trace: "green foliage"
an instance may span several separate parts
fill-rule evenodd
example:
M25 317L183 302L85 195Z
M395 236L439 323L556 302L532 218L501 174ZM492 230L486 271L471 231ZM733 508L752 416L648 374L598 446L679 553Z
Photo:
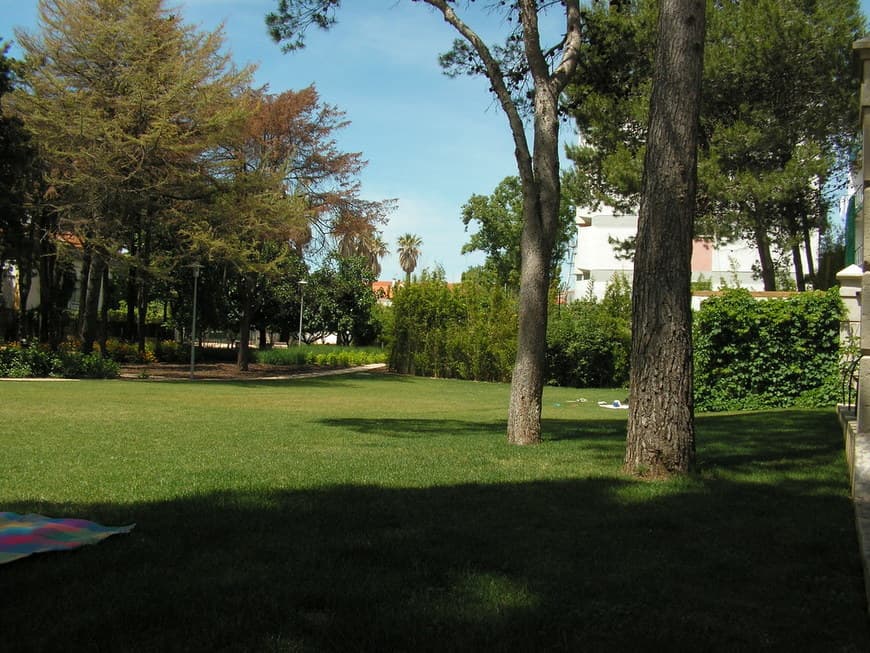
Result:
M549 319L547 341L548 383L552 385L579 387L623 387L628 383L631 317L631 290L625 275L617 274L612 279L601 302L592 297L577 301L552 311Z
M691 282L691 291L711 291L713 282L712 283L712 278L706 278L703 274L699 274L697 280Z
M378 345L385 348L390 348L394 338L394 312L392 306L376 303L372 308L371 321L372 329L376 336L374 342Z
M699 167L699 195L696 233L728 240L746 236L758 242L767 289L780 288L771 259L790 251L811 229L826 227L827 201L817 190L832 175L849 169L849 141L854 138L854 100L858 85L851 44L863 34L864 22L857 0L716 0L708 0ZM637 206L644 158L656 16L659 1L639 0L629 3L594 3L588 13L584 41L573 85L567 90L568 104L585 142L568 150L577 167L565 188L581 205L602 201L625 211Z
M55 353L44 347L23 347L13 345L0 347L0 377L23 378L45 378L52 377L101 379L106 378L116 378L120 372L119 364L109 359L103 358L99 353L85 354L70 348L62 349Z
M371 314L377 299L371 287L374 277L368 261L362 257L343 257L333 254L324 261L323 266L312 274L304 291L306 295L303 320L303 333L312 339L335 333L339 344L344 345L372 342L376 336L373 329Z
M328 345L315 345L277 349L260 350L255 353L255 361L259 363L280 366L303 366L308 365L338 367L352 367L387 362L387 353L382 349L375 347L347 347Z
M59 371L61 376L69 378L109 379L118 377L120 373L120 364L95 352L88 354L83 354L79 352L66 352L61 355L59 361Z
M19 378L56 376L57 358L47 349L40 347L22 347L18 345L0 346L0 376L5 377Z
M149 347L146 343L146 350L140 355L137 344L115 339L108 339L106 342L106 347L102 354L106 357L118 363L145 363L154 362L156 359L153 352L153 344Z
M747 290L735 289L706 300L696 315L694 336L695 348L695 406L700 410L730 410L799 405L830 405L836 402L838 395L840 348L839 333L843 309L837 290L802 293L790 298L755 301Z
M189 348L184 347L181 343L173 340L161 340L154 343L154 355L158 361L165 362L184 362L189 356Z
M478 229L462 247L462 253L481 251L487 255L483 268L486 272L494 275L497 283L515 288L519 288L520 260L520 243L523 224L523 197L520 179L515 176L508 176L498 184L490 196L473 194L462 208L462 220L467 230L471 222L477 223ZM575 218L573 208L563 194L559 214L559 225L551 268L551 278L558 278L558 272L576 230L574 222Z
M394 331L390 357L390 367L401 373L485 381L509 381L516 353L516 299L499 285L488 283L480 276L470 275L457 288L451 288L445 281L441 272L432 273L424 272L420 280L397 289L393 302Z

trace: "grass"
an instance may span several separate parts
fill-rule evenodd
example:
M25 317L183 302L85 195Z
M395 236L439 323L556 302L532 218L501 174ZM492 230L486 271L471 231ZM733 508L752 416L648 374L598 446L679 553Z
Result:
M639 482L620 474L626 411L599 409L594 402L625 397L612 391L547 388L543 416L547 442L541 447L517 448L504 444L507 385L372 375L257 383L168 383L105 381L4 383L0 385L3 457L0 510L84 517L111 524L138 523L133 532L78 551L37 555L0 567L2 650L220 651L651 650L661 651L812 650L870 650L861 568L839 432L832 410L791 410L700 416L697 421L700 471L689 478L660 483Z

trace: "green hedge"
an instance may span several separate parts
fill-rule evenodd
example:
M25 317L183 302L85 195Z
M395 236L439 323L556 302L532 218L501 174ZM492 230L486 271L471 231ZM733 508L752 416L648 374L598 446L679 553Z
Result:
M256 362L264 364L287 366L301 366L306 365L340 367L351 367L379 363L386 363L387 355L384 350L374 347L346 347L330 345L312 345L306 346L256 351L254 357Z
M836 288L825 292L801 293L787 299L755 300L748 291L740 289L727 291L704 301L694 320L695 374L695 407L702 411L751 409L797 405L833 405L839 394L840 324L843 314L843 306Z

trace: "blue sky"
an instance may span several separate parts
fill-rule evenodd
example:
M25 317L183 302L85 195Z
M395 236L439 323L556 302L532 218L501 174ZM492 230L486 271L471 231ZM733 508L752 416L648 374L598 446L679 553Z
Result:
M482 261L480 254L461 255L459 251L468 238L460 217L461 207L473 193L489 194L501 179L516 172L512 142L504 114L494 103L484 80L473 78L449 79L441 73L436 56L449 48L456 34L427 6L405 0L345 0L338 25L329 32L311 32L306 50L286 55L267 36L263 17L276 6L278 0L167 0L167 6L178 6L186 21L211 32L223 21L227 46L238 64L257 63L256 83L267 84L274 93L315 84L323 101L343 109L351 123L337 138L344 151L361 152L369 163L361 178L366 199L397 198L398 207L382 231L393 252L383 260L382 279L404 278L394 251L397 236L410 231L424 240L417 270L442 265L449 280L458 280L465 269ZM0 36L10 40L13 28L35 28L37 0L0 0ZM491 42L504 27L501 18L478 9L467 20ZM563 141L574 140L573 131L563 127ZM870 12L870 0L860 0L865 16Z

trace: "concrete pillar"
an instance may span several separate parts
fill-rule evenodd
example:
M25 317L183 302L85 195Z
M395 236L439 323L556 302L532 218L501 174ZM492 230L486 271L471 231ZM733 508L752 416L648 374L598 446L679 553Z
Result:
M861 303L863 280L863 271L858 265L852 264L837 273L836 277L839 283L839 294L846 310L846 317L841 329L841 343L856 342L860 332L860 325L862 320Z

